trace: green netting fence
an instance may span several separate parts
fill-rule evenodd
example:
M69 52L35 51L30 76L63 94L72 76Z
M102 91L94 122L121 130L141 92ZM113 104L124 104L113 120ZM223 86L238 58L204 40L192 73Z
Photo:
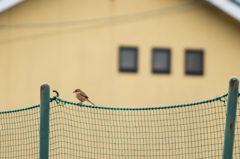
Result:
M52 98L50 104L49 135L49 158L53 159L66 158L132 158L136 159L151 158L176 158L180 159L193 158L221 158L223 153L224 134L226 115L226 108L228 97L227 93L225 95L208 100L194 103L158 107L136 108L119 108L82 105L64 100L57 97ZM0 158L39 158L39 133L40 111L40 104L23 109L0 112ZM239 113L237 113L233 153L233 158L240 158L240 128ZM240 109L238 102L237 109Z

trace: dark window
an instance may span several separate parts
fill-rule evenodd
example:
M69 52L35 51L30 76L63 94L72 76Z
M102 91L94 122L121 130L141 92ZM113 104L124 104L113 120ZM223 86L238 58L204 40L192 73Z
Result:
M153 49L152 56L152 72L155 73L170 73L170 49Z
M185 73L189 75L203 75L203 51L201 50L186 50L185 63Z
M137 72L137 56L138 52L137 48L131 47L120 47L119 58L119 70L122 72Z

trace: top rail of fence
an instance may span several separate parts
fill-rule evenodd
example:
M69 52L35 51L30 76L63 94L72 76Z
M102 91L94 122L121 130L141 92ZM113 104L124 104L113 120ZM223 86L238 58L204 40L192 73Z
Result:
M103 109L120 110L147 110L160 109L164 109L180 107L192 106L194 105L207 103L212 102L217 100L221 100L221 98L225 97L229 94L225 93L227 94L210 99L196 102L182 104L172 105L164 106L146 107L134 107L130 108L120 107L109 107L101 106L91 105L83 104L79 105L78 103L65 100L64 100L60 98L55 96L52 98L51 98L50 102L54 101L54 100L68 104L71 104L83 107L95 108L99 109ZM40 104L38 104L36 105L24 108L12 110L2 111L0 111L0 114L8 113L12 113L16 112L23 111L35 108L40 106ZM240 96L240 93L237 95Z

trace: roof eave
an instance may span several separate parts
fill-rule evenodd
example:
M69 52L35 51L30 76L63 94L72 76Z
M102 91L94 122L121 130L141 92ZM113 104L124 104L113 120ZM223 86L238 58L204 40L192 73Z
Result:
M237 6L237 4L235 4L229 0L206 0L212 4L225 12L240 22L240 6Z
M3 0L1 1L0 2L0 13L8 9L21 2L25 0Z

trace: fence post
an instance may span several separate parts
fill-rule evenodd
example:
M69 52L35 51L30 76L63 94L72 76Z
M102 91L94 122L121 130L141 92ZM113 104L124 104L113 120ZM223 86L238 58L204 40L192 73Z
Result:
M49 118L50 100L50 87L47 83L43 83L41 86L40 91L40 123L39 140L39 159L48 159L49 153Z
M238 94L239 81L237 77L231 77L229 81L228 99L227 104L227 110L225 127L224 140L223 150L223 154L222 158L225 159L232 159L233 149L234 141L234 137L235 123L237 106Z

